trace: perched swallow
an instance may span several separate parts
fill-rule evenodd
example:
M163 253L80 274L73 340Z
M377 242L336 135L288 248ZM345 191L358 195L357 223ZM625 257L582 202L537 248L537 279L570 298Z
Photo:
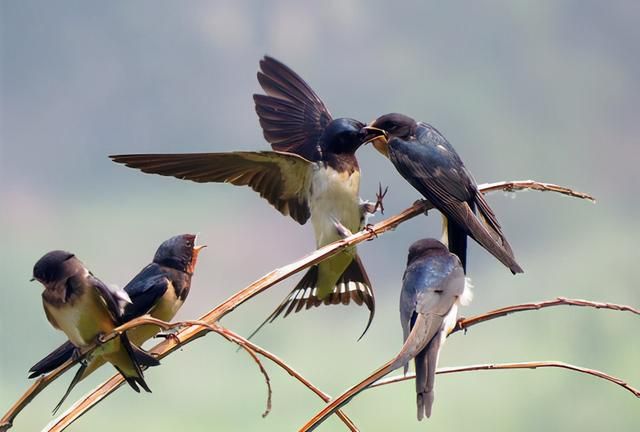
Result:
M58 250L47 253L35 265L33 271L33 279L42 283L45 289L42 294L44 308L47 318L52 325L66 334L74 348L79 349L92 345L101 335L110 333L113 329L124 322L122 318L124 305L131 301L124 291L111 289L90 273L74 254ZM136 392L140 391L138 385L148 392L151 392L144 379L141 366L154 366L159 364L158 360L131 343L125 333L119 337L102 344L89 355L89 362L93 359L99 359L103 362L110 362L123 376L127 382ZM54 411L58 409L73 388L83 377L87 364L83 363L72 381L71 385Z
M392 162L401 175L444 215L445 221L445 236L450 250L459 257L466 272L467 235L471 237L507 267L515 274L524 272L516 261L512 250L493 211L478 188L474 179L451 144L433 127L401 114L393 113L379 117L364 129L373 132L377 131L380 135L373 140L374 147Z
M141 270L122 290L130 301L125 304L120 318L123 323L147 314L153 317L165 321L171 321L184 302L189 293L192 278L199 253L205 245L195 245L196 236L191 234L183 234L171 238L163 242L156 251L153 261ZM32 374L28 378L33 378L49 372L55 369L74 355L75 347L72 342L68 341L41 360L28 371ZM151 325L143 325L130 330L126 333L133 344L140 346L160 331L159 327ZM79 381L83 379L106 362L102 356L88 360Z
M301 225L311 218L318 248L341 238L334 225L335 219L354 233L360 229L364 211L359 199L360 173L354 151L377 134L369 134L360 121L346 118L333 119L323 102L301 77L285 65L270 57L265 57L261 62L257 78L266 94L254 94L255 106L265 137L275 151L178 154L138 154L109 156L116 162L146 172L200 182L224 182L251 187L285 216L290 216ZM323 304L348 304L352 300L359 305L364 303L370 311L368 327L374 315L375 305L370 281L354 247L310 268L286 299L266 320L271 321L281 314L287 314Z
M406 269L403 276L403 282L400 300L400 317L404 340L403 346L399 354L393 359L338 397L334 406L323 409L312 420L317 426L356 395L395 369L403 367L406 375L410 360L415 359L417 414L418 421L431 415L434 393L435 374L440 350L447 336L456 324L458 306L467 304L471 299L471 292L466 280L464 270L458 257L449 251L444 244L434 239L422 239L412 244L409 251ZM311 427L304 426L303 431L311 430Z

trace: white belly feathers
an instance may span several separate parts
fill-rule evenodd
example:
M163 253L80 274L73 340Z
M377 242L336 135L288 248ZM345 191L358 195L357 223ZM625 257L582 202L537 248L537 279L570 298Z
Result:
M334 225L333 220L337 220L352 232L356 232L359 228L360 222L359 193L360 174L358 170L351 173L345 172L341 173L329 167L315 167L311 181L311 198L309 203L310 207L312 224L314 228L318 248L341 238Z

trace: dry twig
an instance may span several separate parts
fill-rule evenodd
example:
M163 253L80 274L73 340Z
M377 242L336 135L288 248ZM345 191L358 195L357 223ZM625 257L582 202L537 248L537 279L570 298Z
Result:
M608 309L618 311L626 311L640 316L640 310L630 306L611 303L607 303L578 299L571 299L560 297L553 300L513 305L494 310L483 314L468 318L460 318L455 326L449 334L452 334L462 330L466 331L471 326L490 320L508 315L517 312L543 309L544 308L559 306L570 306L589 307L599 309Z
M295 262L275 270L269 273L235 294L200 318L199 322L212 325L239 306L261 292L295 274L336 254L349 247L377 237L381 234L393 229L401 223L424 213L433 207L429 202L423 200L415 203L404 211L362 231L323 247ZM46 430L62 430L94 405L117 389L124 381L120 375L114 375L113 377L94 390L91 394L75 405L55 421L58 426ZM529 189L555 192L573 197L595 201L590 195L552 184L527 180L494 183L480 185L479 188L483 193L487 193L501 190L510 191ZM71 367L72 363L68 362L45 377L40 378L34 384L12 407L0 421L0 431L9 429L17 414L47 385ZM205 334L210 330L200 325L187 327L168 339L154 347L151 352L162 358L187 343ZM87 402L93 399L97 400L92 403Z
M559 361L530 361L528 362L507 363L493 364L485 364L439 368L436 373L439 374L446 374L469 371L492 370L523 369L552 368L562 368L594 376L606 380L615 384L632 393L635 397L640 398L640 390L633 387L621 379L597 370L577 366ZM370 388L377 387L398 382L414 379L416 374L412 373L411 374L394 376L382 379L370 386Z

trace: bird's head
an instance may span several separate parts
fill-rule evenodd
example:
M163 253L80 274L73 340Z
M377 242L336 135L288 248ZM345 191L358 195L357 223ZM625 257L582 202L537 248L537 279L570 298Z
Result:
M175 269L189 274L193 274L199 253L206 245L196 245L196 235L190 234L184 234L175 236L163 242L157 250L153 260L154 263Z
M325 129L322 135L321 140L323 150L339 154L342 153L354 154L359 147L370 140L375 136L370 131L365 130L365 124L357 120L346 118L338 118L330 122Z
M363 128L373 135L372 143L377 150L388 158L388 141L390 137L407 138L415 134L417 126L416 121L412 118L402 114L396 113L390 113L379 117Z
M35 263L33 270L33 277L31 280L36 280L46 286L66 279L75 274L79 269L83 268L82 263L70 252L60 250L56 250L47 253Z
M407 261L407 265L419 258L429 255L434 254L438 254L449 253L448 248L441 242L435 239L429 238L425 239L422 239L415 242L410 246Z

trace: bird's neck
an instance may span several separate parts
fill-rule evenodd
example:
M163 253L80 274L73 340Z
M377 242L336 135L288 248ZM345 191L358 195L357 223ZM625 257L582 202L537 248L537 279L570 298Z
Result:
M354 153L339 153L327 152L325 154L324 161L325 165L339 172L348 172L350 175L354 172L359 171L359 165Z

